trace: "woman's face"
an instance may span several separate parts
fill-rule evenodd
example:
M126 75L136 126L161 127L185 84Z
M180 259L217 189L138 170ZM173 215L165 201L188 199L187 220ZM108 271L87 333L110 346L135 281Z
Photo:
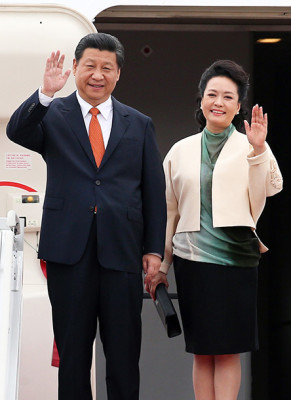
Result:
M213 133L219 133L225 130L231 123L234 117L238 112L240 108L238 89L237 84L228 77L218 76L210 79L207 84L201 102L201 108L206 121L206 128Z

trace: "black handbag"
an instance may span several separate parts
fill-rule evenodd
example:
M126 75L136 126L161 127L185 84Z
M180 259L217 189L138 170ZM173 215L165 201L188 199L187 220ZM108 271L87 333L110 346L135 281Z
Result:
M181 334L181 328L178 317L170 297L166 288L164 284L160 283L156 288L156 299L154 303L160 317L165 328L168 336L170 338L177 336Z

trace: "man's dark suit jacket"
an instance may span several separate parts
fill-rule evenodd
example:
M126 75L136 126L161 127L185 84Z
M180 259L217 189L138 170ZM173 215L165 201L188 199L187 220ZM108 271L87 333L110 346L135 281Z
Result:
M80 259L85 250L93 218L94 208L97 204L97 252L100 264L106 268L132 272L140 272L142 255L148 253L164 253L164 236L166 220L165 188L163 171L152 122L150 118L112 98L113 102L113 118L111 134L102 163L97 169L80 107L75 92L68 97L55 99L49 107L41 106L37 91L29 99L25 101L13 115L7 127L7 135L14 142L41 154L47 165L47 185L44 203L39 252L39 257L48 261L65 264L74 264Z

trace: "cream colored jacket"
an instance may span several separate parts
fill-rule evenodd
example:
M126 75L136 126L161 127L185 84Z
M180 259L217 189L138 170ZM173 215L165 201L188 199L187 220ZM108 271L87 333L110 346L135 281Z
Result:
M253 156L253 150L247 139L247 136L235 130L225 144L218 158L213 171L212 192L213 227L248 226L255 231L256 224L264 208L267 196L271 196L282 190L282 177L275 158L268 145L265 152L257 156ZM196 231L200 231L200 177L201 155L201 144L202 132L179 141L171 148L164 161L164 168L166 180L167 219L166 242L164 260L160 270L167 273L173 257L172 246L172 240L175 233ZM268 250L261 242L261 253Z

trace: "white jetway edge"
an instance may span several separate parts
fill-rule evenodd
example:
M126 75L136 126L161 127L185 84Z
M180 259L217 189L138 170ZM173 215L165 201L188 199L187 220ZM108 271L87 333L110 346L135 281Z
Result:
M19 355L21 323L22 294L23 256L23 223L19 220L14 211L9 211L6 219L0 217L0 313L1 317L0 332L0 400L17 400L18 396Z

